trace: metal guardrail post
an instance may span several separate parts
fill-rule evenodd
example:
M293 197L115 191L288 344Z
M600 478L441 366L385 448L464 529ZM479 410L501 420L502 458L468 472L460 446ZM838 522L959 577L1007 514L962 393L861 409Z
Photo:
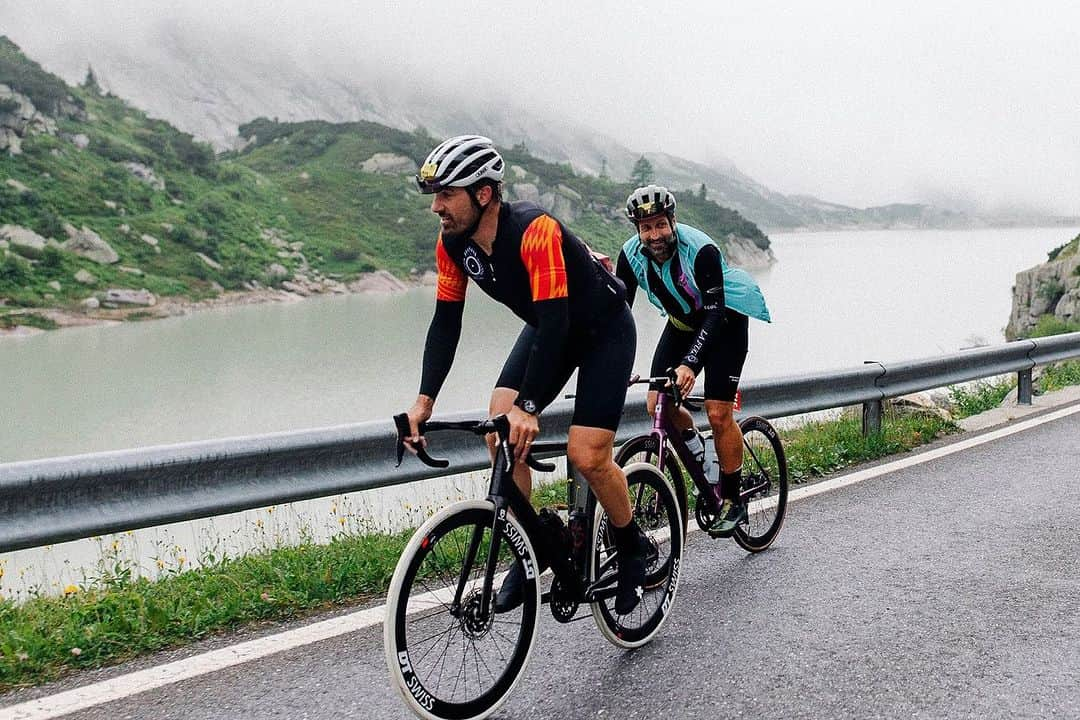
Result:
M1032 371L1030 368L1018 371L1018 390L1017 403L1020 405L1032 405L1032 392L1033 384Z
M883 408L883 401L881 399L864 402L862 406L862 432L864 436L878 433L881 431Z

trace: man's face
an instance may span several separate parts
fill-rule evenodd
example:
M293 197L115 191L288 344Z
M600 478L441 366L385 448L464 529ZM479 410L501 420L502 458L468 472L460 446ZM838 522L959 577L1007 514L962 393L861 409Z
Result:
M668 259L671 254L671 244L673 237L673 228L666 214L658 214L638 221L638 232L640 240L648 249L655 259L662 262Z
M454 187L448 187L434 194L430 209L440 217L442 234L450 236L457 235L465 232L477 221L479 214L467 192L464 188Z

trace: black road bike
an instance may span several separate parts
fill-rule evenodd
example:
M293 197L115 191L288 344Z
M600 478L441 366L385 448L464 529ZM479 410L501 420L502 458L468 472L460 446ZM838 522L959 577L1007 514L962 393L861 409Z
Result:
M664 385L658 393L651 432L628 439L616 452L616 462L625 467L644 462L659 468L674 489L678 498L684 530L688 521L689 501L684 471L689 474L696 499L694 513L699 528L709 533L719 509L706 476L706 468L695 459L673 421L675 410L684 403L690 409L699 409L705 398L698 396L682 397L672 372L668 377L648 378L631 377L630 384L649 383L654 387ZM785 517L788 492L788 476L785 452L777 430L765 419L756 415L742 419L739 424L744 438L741 497L747 505L747 521L737 526L731 537L744 549L751 552L759 552L769 547L778 535ZM710 433L703 439L707 443L712 441Z
M442 430L459 430L479 436L497 432L498 440L487 499L458 502L433 515L415 533L400 557L388 591L384 638L389 673L409 707L420 717L457 720L486 717L504 702L521 676L535 641L539 605L547 603L555 620L565 623L577 619L579 607L588 606L601 634L618 647L631 648L646 644L662 626L672 607L678 586L684 534L677 495L654 465L635 462L624 466L634 517L654 547L655 558L649 563L643 597L631 613L620 615L614 611L617 555L607 516L578 472L568 465L568 524L546 509L538 514L512 481L513 449L508 441L509 423L504 415L490 419L459 422L430 421L420 428L423 435ZM523 604L509 612L494 613L494 596L513 565L521 564L525 578ZM551 471L556 467L532 456L566 454L564 443L535 443L525 461L536 470ZM397 455L400 464L410 429L405 414L394 417L398 432ZM449 463L418 450L419 459L432 467L447 467ZM551 567L551 580L539 571L541 558Z

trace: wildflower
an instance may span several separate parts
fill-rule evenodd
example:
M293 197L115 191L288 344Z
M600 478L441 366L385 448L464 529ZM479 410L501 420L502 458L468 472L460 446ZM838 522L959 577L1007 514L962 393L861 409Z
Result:
M159 557L156 561L157 566L159 570L164 569L165 565L165 562L161 559Z
M274 598L264 591L260 594L260 599L265 602L273 602Z
M71 647L70 652L73 656L77 657L81 656L82 652L81 648L77 647Z
M18 651L15 655L16 659L21 662L25 662L25 661L29 660L29 654L23 651Z
M345 523L345 517L339 517L339 523L340 525L344 525Z
M182 566L186 561L185 557L181 555L177 557L178 564Z
M76 594L79 590L78 587L72 584L70 584L65 587L63 591L65 596Z

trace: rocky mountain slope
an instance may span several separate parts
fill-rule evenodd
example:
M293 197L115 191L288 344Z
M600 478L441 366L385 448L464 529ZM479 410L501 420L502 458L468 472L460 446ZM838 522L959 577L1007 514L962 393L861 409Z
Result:
M412 183L411 174L437 140L424 131L406 132L372 122L333 124L325 122L280 123L262 118L243 125L244 147L219 158L210 146L109 94L103 94L94 77L72 88L23 55L13 43L0 36L0 304L10 308L81 307L93 312L110 307L153 308L161 297L212 298L228 290L254 291L270 286L300 295L316 292L341 292L371 286L371 273L380 273L383 286L401 283L393 278L421 278L432 266L437 223ZM511 199L534 199L550 207L600 251L614 252L632 231L619 211L630 185L576 173L569 166L539 160L523 147L503 148L510 166L506 189ZM705 229L725 245L734 262L751 265L772 262L767 236L736 212L688 193L680 204L682 218Z
M1013 291L1013 304L1005 335L1010 339L1038 335L1056 334L1062 332L1080 331L1080 236L1050 252L1047 262L1018 273Z

